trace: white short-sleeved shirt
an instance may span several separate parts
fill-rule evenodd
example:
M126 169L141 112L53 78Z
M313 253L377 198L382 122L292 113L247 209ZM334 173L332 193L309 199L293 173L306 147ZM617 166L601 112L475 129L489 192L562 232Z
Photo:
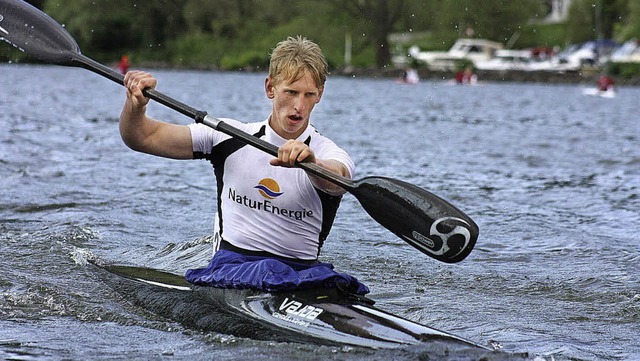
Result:
M195 159L208 159L213 165L217 184L218 198L218 215L216 222L222 238L233 245L247 250L267 252L275 255L306 260L316 259L332 225L341 197L331 196L315 188L306 173L298 168L288 168L269 165L273 156L202 124L190 124ZM335 160L344 164L352 176L354 173L354 165L349 155L332 141L319 133L310 125L298 139L308 144L318 158ZM231 119L221 119L226 123L277 146L283 145L286 141L274 132L267 121L255 123L244 123Z

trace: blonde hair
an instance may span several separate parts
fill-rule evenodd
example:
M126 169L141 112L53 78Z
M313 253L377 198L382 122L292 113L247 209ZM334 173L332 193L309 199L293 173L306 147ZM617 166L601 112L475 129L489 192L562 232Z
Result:
M275 85L284 81L289 82L294 82L299 79L304 75L304 71L309 71L317 86L323 88L328 74L328 64L319 46L313 42L301 36L294 37L288 37L286 40L279 42L271 54L269 70L269 76Z

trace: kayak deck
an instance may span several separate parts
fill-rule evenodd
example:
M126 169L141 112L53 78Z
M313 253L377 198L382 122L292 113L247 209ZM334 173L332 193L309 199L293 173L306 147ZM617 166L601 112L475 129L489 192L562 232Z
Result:
M98 266L105 271L113 288L126 295L136 304L161 316L169 318L189 327L254 339L287 342L313 343L327 345L346 345L373 348L390 348L436 342L462 348L489 349L454 335L394 315L373 306L373 301L363 297L349 295L337 289L315 289L284 292L267 292L245 289L224 289L196 286L189 283L182 276L153 269L116 265Z

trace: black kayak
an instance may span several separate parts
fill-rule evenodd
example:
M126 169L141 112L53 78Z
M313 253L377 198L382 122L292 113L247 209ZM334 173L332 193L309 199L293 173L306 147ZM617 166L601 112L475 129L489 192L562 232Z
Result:
M433 343L453 348L486 350L490 349L459 337L394 315L373 306L373 301L365 297L352 295L335 288L301 290L282 292L268 292L245 289L225 289L192 285L179 275L153 269L118 265L99 265L111 287L134 303L160 316L174 320L188 327L203 331L210 331L253 339L283 342L293 342L340 346L356 346L370 348L395 348L403 346Z

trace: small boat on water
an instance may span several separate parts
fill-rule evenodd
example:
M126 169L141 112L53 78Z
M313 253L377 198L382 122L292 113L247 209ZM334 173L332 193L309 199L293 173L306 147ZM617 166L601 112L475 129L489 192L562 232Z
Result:
M602 90L597 88L583 88L582 91L584 95L591 96L607 98L613 98L617 95L615 89L611 88L610 88L606 90Z
M96 265L109 285L133 303L158 315L178 322L187 327L203 331L215 332L259 340L307 343L334 346L356 346L376 349L431 344L453 350L471 350L488 354L493 350L457 336L409 320L389 313L373 306L373 301L365 297L349 294L335 288L272 292L243 289L225 289L192 285L179 275L153 269L119 265Z

